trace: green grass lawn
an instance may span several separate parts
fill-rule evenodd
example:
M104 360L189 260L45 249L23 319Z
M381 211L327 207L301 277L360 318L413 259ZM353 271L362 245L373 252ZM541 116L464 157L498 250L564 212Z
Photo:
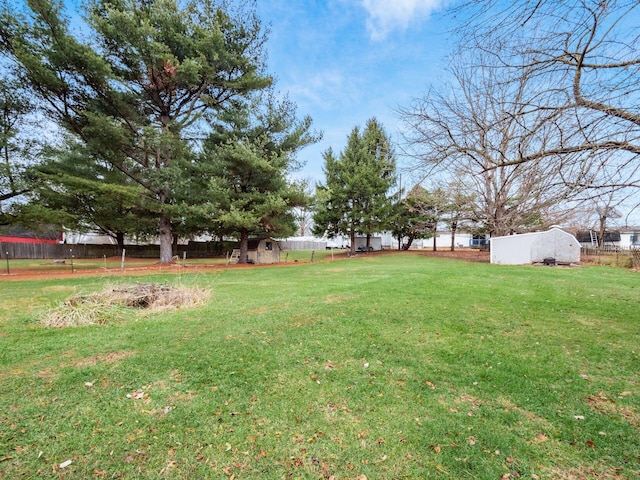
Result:
M213 294L206 307L158 313L132 311L119 323L68 328L47 328L38 323L44 312L75 294L100 291L112 282L141 282L140 277L51 279L3 282L0 291L0 478L59 478L370 479L614 479L637 478L640 471L640 278L637 273L605 267L560 268L499 266L425 257L406 253L273 268L223 269L178 276L159 273L145 277L143 281L205 287Z

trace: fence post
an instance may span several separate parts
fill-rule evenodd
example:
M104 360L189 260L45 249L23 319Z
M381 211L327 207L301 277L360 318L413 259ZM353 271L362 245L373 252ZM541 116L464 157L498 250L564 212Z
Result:
M71 265L71 272L74 273L74 257L72 249L69 249Z

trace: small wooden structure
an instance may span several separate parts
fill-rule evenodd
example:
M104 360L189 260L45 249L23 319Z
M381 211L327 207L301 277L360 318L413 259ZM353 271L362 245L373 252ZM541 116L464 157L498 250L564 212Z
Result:
M271 264L280 263L280 258L281 248L279 242L272 238L265 238L261 239L248 239L248 262L255 264ZM237 263L239 259L240 249L234 249L231 255L230 260L231 263Z

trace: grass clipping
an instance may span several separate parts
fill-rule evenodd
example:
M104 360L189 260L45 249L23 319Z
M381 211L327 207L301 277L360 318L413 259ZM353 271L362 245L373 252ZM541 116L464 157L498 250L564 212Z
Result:
M136 284L108 288L101 292L84 295L77 295L72 297L46 314L42 321L46 326L55 327L64 327L94 324L107 324L125 320L133 314L132 310L143 310L147 312L169 311L184 307L193 308L204 304L210 299L210 293L206 289L190 287L179 287L155 284Z

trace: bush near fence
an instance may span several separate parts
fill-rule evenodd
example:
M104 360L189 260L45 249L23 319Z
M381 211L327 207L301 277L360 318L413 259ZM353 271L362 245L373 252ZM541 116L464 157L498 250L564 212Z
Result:
M610 265L625 268L640 268L640 248L636 247L605 246L599 247L585 246L581 248L581 257L583 262L588 263L594 263L602 265Z

